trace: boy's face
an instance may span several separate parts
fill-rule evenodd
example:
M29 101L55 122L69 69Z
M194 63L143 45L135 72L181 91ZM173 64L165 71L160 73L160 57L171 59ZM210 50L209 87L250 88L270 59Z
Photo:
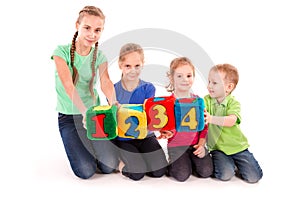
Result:
M209 93L212 98L216 98L219 103L221 103L224 99L230 92L228 93L229 90L228 85L224 80L225 75L223 72L219 72L215 70L213 70L209 72L207 89Z

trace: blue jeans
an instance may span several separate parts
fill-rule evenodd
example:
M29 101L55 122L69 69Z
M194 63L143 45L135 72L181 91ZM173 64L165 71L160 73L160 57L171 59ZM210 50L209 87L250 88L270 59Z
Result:
M87 133L82 123L82 115L66 115L58 112L58 121L59 129L66 153L70 163L72 169L75 175L83 179L88 179L96 173L97 167L104 174L111 173L117 168L119 163L117 146L113 140L107 141L104 140L100 141L89 140L87 137Z
M259 165L257 161L254 157L252 153L250 153L247 149L243 151L235 154L229 155L227 155L221 151L215 150L211 152L212 158L213 158L214 170L214 176L218 179L225 181L229 180L235 175L236 169L239 176L244 180L249 183L256 183L262 178L263 174L262 170Z

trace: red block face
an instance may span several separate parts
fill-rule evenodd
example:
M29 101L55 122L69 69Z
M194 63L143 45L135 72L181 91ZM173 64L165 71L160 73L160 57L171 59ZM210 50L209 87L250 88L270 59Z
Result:
M175 98L171 96L166 96L168 97L153 97L146 100L144 104L146 113L147 113L147 118L148 130L152 131L169 130L175 129L175 125L174 108Z

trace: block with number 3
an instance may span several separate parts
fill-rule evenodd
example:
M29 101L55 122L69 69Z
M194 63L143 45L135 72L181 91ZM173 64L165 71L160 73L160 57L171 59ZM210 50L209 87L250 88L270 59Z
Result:
M147 99L144 103L145 110L147 114L147 118L148 128L151 131L170 130L175 129L175 125L174 110L175 97L171 96L166 96L168 97L154 97Z

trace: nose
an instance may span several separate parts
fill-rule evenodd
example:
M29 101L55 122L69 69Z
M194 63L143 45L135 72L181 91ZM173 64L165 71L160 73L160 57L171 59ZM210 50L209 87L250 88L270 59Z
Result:
M211 86L211 83L208 83L207 85L207 89L208 87L210 90Z

